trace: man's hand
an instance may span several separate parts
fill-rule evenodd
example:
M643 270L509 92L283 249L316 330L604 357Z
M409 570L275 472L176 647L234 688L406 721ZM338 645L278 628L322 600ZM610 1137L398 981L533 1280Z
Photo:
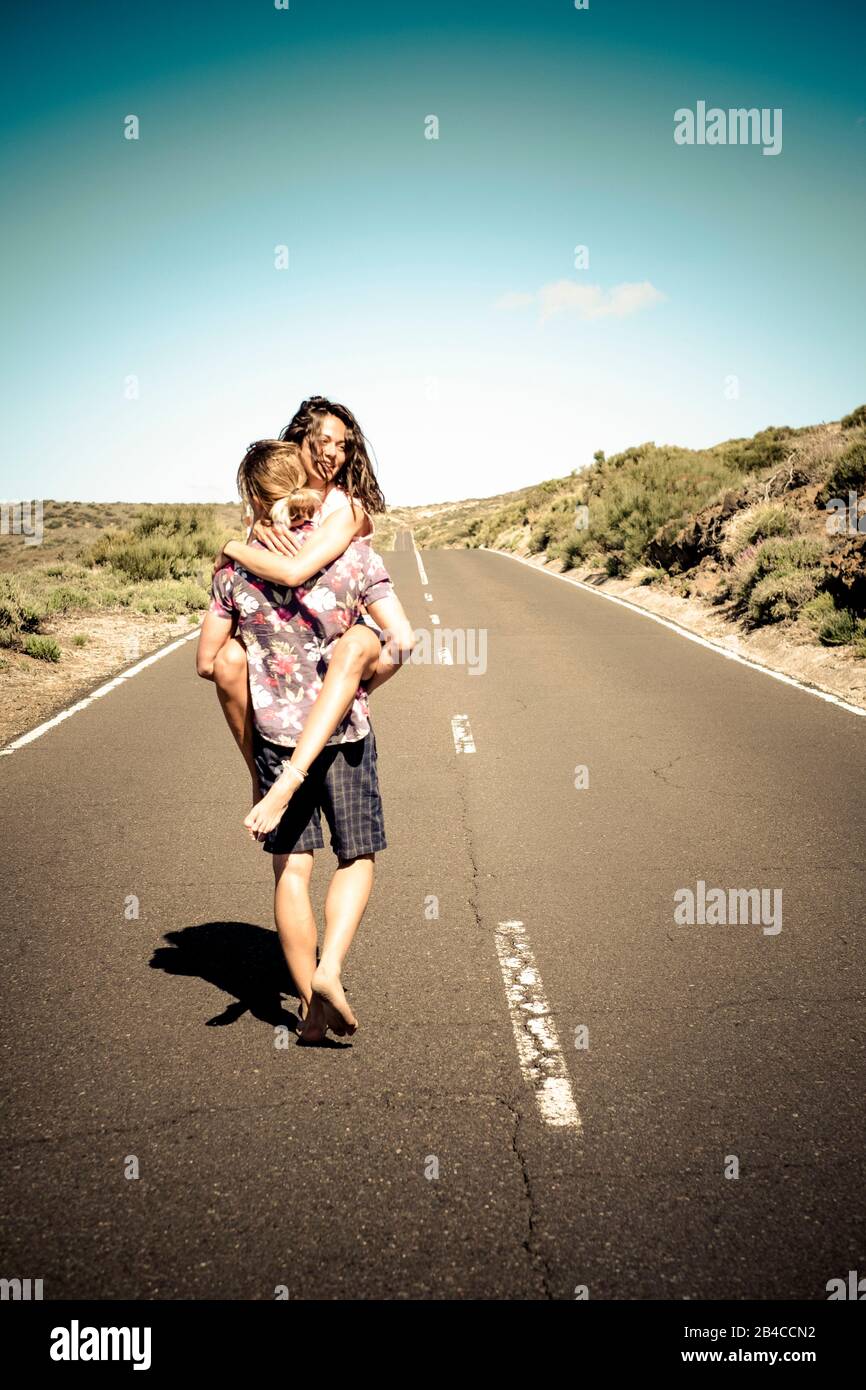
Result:
M255 522L252 528L251 535L268 549L275 553L290 557L298 554L302 547L295 537L292 531L285 524L278 522L269 524L260 520Z

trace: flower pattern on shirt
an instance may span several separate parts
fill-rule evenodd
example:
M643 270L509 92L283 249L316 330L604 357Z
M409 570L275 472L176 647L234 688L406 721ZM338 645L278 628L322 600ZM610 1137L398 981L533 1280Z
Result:
M289 747L295 745L321 686L336 643L361 614L365 606L393 593L392 583L382 560L366 539L355 539L340 557L294 590L259 579L234 562L223 567L214 575L210 610L224 617L237 616L237 635L246 648L253 715L258 730L268 741ZM366 736L370 729L367 691L362 683L347 716L329 740L330 744L356 741ZM314 520L294 529L299 539L315 530Z

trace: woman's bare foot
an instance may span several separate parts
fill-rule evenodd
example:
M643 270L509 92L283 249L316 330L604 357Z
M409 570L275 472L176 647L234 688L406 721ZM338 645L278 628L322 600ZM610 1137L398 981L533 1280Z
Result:
M347 1000L341 981L340 972L333 970L329 970L320 964L312 977L313 1003L321 999L326 1020L330 1016L333 1021L327 1025L337 1030L337 1020L341 1020L347 1033L351 1035L357 1030L358 1022Z
M263 838L278 825L296 787L287 781L285 786L280 786L281 778L261 800L257 802L245 818L243 824L253 839Z

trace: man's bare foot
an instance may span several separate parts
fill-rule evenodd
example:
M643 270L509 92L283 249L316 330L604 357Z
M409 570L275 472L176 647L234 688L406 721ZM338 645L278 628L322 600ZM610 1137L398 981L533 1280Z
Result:
M314 1004L318 997L322 1000L326 1018L328 1017L328 1008L341 1019L348 1034L353 1034L358 1026L358 1022L350 1007L343 988L339 972L326 969L320 964L317 968L312 979L313 998Z
M309 1007L306 1012L299 1034L299 1042L306 1044L316 1044L324 1041L328 1026L325 1014L324 1001L320 999L314 994Z

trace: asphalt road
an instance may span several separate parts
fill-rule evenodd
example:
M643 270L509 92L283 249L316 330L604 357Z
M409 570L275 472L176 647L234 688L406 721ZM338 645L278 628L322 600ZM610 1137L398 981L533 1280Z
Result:
M280 1284L294 1297L571 1299L582 1285L593 1299L826 1298L826 1281L866 1267L864 1224L864 966L866 721L720 657L640 616L494 553L426 551L426 586L404 534L387 560L415 627L486 631L486 672L455 662L411 666L372 699L389 846L379 857L375 892L345 973L360 1030L351 1043L313 1049L274 1046L294 1007L271 920L269 863L241 830L248 780L208 684L195 679L191 642L0 762L3 803L3 1276L44 1279L44 1298L271 1299ZM577 1123L549 1124L521 1064L497 942L500 923L519 921L533 957L522 979L550 1037ZM783 890L782 931L768 935L760 925L676 925L674 893L698 885ZM466 715L476 751L457 753L451 719ZM315 899L320 905L333 857L319 855Z

